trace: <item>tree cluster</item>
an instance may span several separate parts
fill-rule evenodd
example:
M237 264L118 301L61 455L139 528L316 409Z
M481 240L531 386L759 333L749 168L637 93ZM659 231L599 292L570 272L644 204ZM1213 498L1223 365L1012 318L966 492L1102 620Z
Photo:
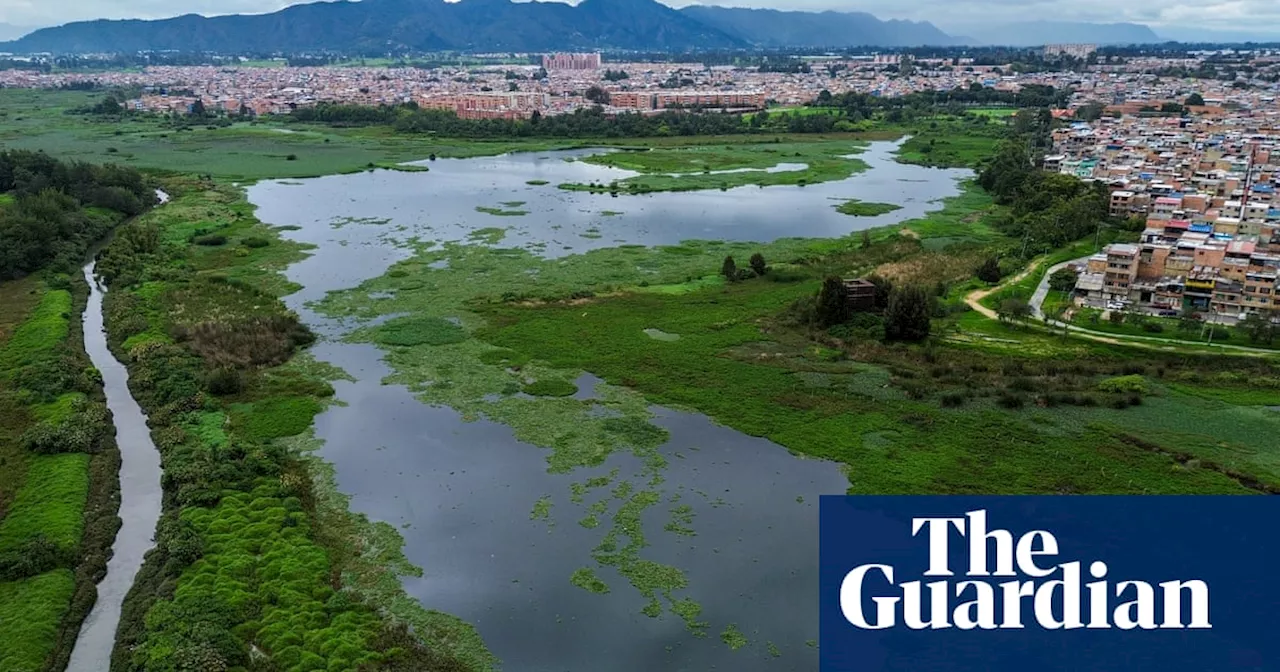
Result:
M997 226L1009 236L1022 239L1023 255L1032 255L1057 248L1096 232L1100 226L1110 223L1109 210L1109 192L1102 182L1087 183L1073 176L1045 172L1038 167L1038 160L1051 145L1046 140L1051 123L1042 113L1019 112L1012 136L1001 144L996 154L979 172L978 183L993 196L997 203L1010 206L1008 216L997 222Z
M0 193L12 193L14 202L0 207L0 279L19 277L51 265L64 272L78 264L89 246L104 235L124 216L137 215L155 203L156 196L136 170L118 166L59 161L43 153L20 151L0 152ZM87 208L101 209L96 213Z

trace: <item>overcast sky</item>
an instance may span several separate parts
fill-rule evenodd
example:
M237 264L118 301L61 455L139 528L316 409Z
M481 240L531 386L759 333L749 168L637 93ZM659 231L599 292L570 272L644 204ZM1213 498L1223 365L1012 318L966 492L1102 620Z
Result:
M867 11L881 18L929 20L945 30L956 30L981 23L1027 20L1058 20L1107 22L1130 21L1161 27L1188 29L1205 28L1220 30L1280 31L1280 3L1276 0L1167 0L1160 2L1118 2L1110 0L902 0L892 3L869 0L668 0L662 1L677 7L694 4L809 10ZM187 13L210 15L236 13L267 13L296 3L300 0L0 0L0 22L23 26L44 26L96 18L162 18Z

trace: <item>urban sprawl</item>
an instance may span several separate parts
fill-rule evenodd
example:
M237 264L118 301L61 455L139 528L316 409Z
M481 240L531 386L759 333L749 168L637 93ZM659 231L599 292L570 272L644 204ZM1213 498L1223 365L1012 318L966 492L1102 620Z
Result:
M1081 66L1026 73L1013 64L979 65L971 58L915 58L898 54L805 58L803 68L778 73L769 68L673 63L607 62L598 54L550 54L516 65L437 67L350 67L155 66L131 72L88 73L11 70L0 72L0 87L47 88L92 85L142 91L126 108L153 113L188 113L197 102L212 113L275 115L322 103L393 105L412 103L424 108L452 110L460 117L519 119L599 107L607 114L655 114L666 110L745 111L810 104L824 92L896 97L916 92L982 88L1016 92L1031 84L1073 91L1067 106L1051 111L1062 123L1053 134L1053 148L1043 156L1043 168L1107 185L1112 216L1146 222L1139 243L1110 245L1090 258L1077 261L1076 302L1103 308L1163 313L1193 311L1215 321L1234 322L1252 312L1280 315L1280 198L1280 109L1276 103L1280 50L1193 52L1171 57L1100 58L1094 45L1045 46L1043 57L1070 59ZM1216 62L1213 78L1203 75L1205 62Z

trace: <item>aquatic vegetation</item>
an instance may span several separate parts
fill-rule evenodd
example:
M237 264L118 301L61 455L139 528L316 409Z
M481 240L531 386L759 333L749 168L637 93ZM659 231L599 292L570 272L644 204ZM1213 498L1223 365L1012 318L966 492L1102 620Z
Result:
M552 501L550 496L543 496L536 501L530 515L530 520L541 520L545 521L550 520Z
M570 580L573 585L593 593L600 594L606 594L610 592L608 585L598 577L593 569L589 568L581 568L574 571L571 576Z
M526 210L491 207L485 206L476 206L475 210L480 213L496 216L504 216L508 217L519 216L523 216L530 213Z
M377 343L392 346L403 346L407 347L423 345L440 346L463 342L467 337L467 333L462 327L445 319L433 317L407 317L390 321L375 330L374 339Z
M486 227L471 231L468 235L468 240L489 245L495 245L503 240L507 234L507 229L495 227Z
M892 212L901 209L900 205L885 203L866 202L855 199L850 199L836 206L837 211L843 214L861 217L872 217Z
M543 186L549 184L549 182L545 180L537 179L532 180L528 180L525 184L532 186Z
M738 628L735 624L729 624L721 633L721 640L732 650L737 650L750 644L746 637Z
M577 393L577 386L570 382L557 379L542 379L525 385L521 388L524 393L534 396L547 397L568 397Z

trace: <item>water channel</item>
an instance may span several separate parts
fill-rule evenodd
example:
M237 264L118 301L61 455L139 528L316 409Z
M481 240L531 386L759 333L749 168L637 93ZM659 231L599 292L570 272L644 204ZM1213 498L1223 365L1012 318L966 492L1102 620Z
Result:
M818 185L615 197L556 189L556 183L622 180L632 173L571 160L588 152L550 152L431 162L429 173L378 171L305 180L263 182L248 188L259 218L268 224L295 227L283 235L317 246L310 257L287 268L286 275L304 288L285 300L323 339L311 352L356 378L335 383L338 404L316 419L322 457L335 465L338 488L352 495L351 508L400 529L408 558L426 571L423 577L405 579L406 590L427 606L473 623L508 671L595 672L814 670L817 666L817 501L820 494L843 494L849 483L838 465L794 456L780 446L736 432L695 414L656 408L654 422L671 434L661 451L671 465L661 486L662 505L647 510L642 519L650 544L643 556L684 569L691 583L686 593L704 606L700 618L712 625L707 637L693 637L678 617L648 618L640 613L646 601L609 567L597 570L612 592L595 595L569 583L571 571L593 565L590 552L607 528L589 529L577 524L583 509L570 501L570 484L618 470L623 480L639 478L644 466L632 454L615 454L599 467L571 474L548 474L545 450L516 440L508 427L484 420L467 422L451 408L424 405L405 387L380 383L390 372L377 347L340 341L353 325L331 320L309 308L308 303L383 274L392 263L411 254L400 242L408 239L465 241L477 228L510 227L501 246L527 246L548 257L625 244L672 244L691 239L768 241L782 237L833 237L922 215L959 191L957 181L970 173L901 165L892 160L895 143L874 143L861 157L872 169L846 180ZM855 218L836 212L834 205L847 198L896 203L903 209L879 217ZM663 532L669 502L677 500L694 508L696 537ZM733 652L719 639L720 628L732 622L752 644ZM530 520L531 505L550 496L553 523ZM523 217L496 217L475 209L500 206L528 211ZM580 394L590 395L596 380L587 373L579 380Z
M108 669L124 598L129 590L147 552L154 544L154 534L161 510L161 471L160 456L151 439L146 417L128 389L128 371L108 349L104 320L103 302L106 289L95 276L96 261L92 259L83 266L82 272L90 293L83 317L83 332L85 349L94 367L101 373L107 405L112 414L117 444L121 454L120 482L121 498L119 513L122 523L114 541L105 577L97 584L97 600L82 625L67 668L68 672L99 672ZM169 197L160 191L157 196L163 204Z

